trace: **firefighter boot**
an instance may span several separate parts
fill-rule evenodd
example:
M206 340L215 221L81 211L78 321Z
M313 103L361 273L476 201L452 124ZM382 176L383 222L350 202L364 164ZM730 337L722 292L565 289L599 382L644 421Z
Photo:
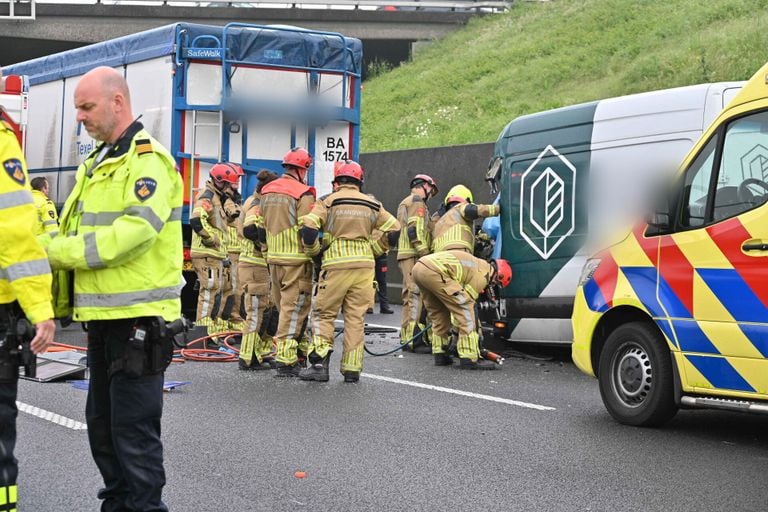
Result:
M490 361L486 360L473 360L466 358L461 358L460 360L459 369L466 370L496 370L496 364Z
M360 373L359 372L349 371L342 372L342 373L344 377L344 382L347 383L357 383L359 380Z
M299 375L300 368L297 363L290 365L283 363L278 362L276 368L276 373L275 377L283 378L286 377L295 377Z
M329 365L330 353L323 358L320 358L315 352L310 353L308 360L310 364L304 369L300 370L299 377L302 380L308 381L327 382L329 381Z
M453 358L448 354L444 353L434 354L435 366L451 366L454 362Z

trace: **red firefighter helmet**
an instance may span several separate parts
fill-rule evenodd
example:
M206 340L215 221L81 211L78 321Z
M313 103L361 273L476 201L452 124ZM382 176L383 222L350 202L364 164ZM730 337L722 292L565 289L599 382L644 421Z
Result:
M426 174L416 174L412 179L410 185L411 188L423 183L427 183L433 188L432 195L434 195L438 192L438 188L436 183L433 178Z
M495 262L496 272L497 278L502 287L506 287L510 284L512 277L512 270L510 265L507 260L503 259L495 259L494 262Z
M309 168L312 164L312 159L306 149L299 147L297 147L292 149L284 156L282 164L283 167L290 165L305 170Z
M239 177L244 174L241 167L236 164L225 162L219 162L212 167L210 173L211 178L218 183L227 182L234 185L238 183Z
M352 160L348 160L341 162L337 162L334 166L334 181L338 178L344 176L352 178L363 184L364 178L364 170L358 163Z

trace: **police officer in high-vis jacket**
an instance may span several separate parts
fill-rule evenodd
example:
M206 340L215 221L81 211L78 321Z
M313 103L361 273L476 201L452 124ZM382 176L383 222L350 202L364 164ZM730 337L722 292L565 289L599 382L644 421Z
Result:
M58 315L73 313L74 320L86 322L90 376L86 415L91 452L105 484L97 496L103 501L101 510L168 511L160 496L166 481L163 463L163 447L160 436L163 401L163 376L173 352L168 323L181 318L180 292L182 285L182 244L181 221L183 186L172 155L132 117L129 88L123 76L113 68L98 67L83 75L75 88L74 101L78 120L99 144L77 169L75 186L62 210L60 235L52 240L47 252L53 269L73 272L56 272L55 308Z
M53 339L55 328L51 303L51 272L45 253L35 237L37 215L30 189L26 168L16 136L10 127L0 121L0 221L0 510L15 511L17 507L17 461L14 456L17 409L16 404L19 369L19 340L17 336L14 315L19 305L25 316L35 325L36 331L30 347L34 353L43 353Z
M357 162L348 161L334 169L335 192L316 202L314 208L304 219L301 234L307 252L311 255L320 254L322 246L322 265L313 307L312 320L312 341L308 358L310 365L299 374L301 380L329 381L329 361L334 339L334 321L341 309L344 320L344 343L340 368L346 382L357 382L362 371L364 318L367 309L374 299L374 252L382 253L389 247L388 235L396 235L400 228L398 221L384 209L379 201L359 191L365 175ZM379 230L379 239L372 240L373 230ZM319 238L319 230L324 230L322 244ZM379 246L375 252L373 245Z
M436 366L447 366L453 364L452 358L445 350L450 340L452 327L458 331L457 350L460 360L459 368L474 370L478 369L489 370L496 369L493 362L480 359L479 338L475 308L475 303L480 293L489 286L498 282L503 287L507 286L511 279L511 268L506 260L498 259L491 262L477 258L461 249L433 253L419 259L413 269L413 278L421 291L425 306L432 324L433 334L432 343Z
M44 177L37 177L30 180L35 207L37 211L36 235L46 235L52 238L58 234L58 217L55 205L49 197L49 181Z
M431 238L429 228L429 221L430 217L427 203L428 199L435 196L438 191L436 182L429 176L425 174L416 174L410 183L410 193L400 202L397 212L397 218L401 226L401 232L399 237L397 259L403 280L402 293L402 314L400 334L401 344L408 343L423 326L419 323L422 311L422 303L418 288L411 276L411 271L419 257L429 254L431 246Z
M472 254L474 250L475 235L474 228L474 221L479 218L485 218L500 215L500 204L482 205L474 204L471 190L463 185L459 184L451 188L444 199L444 212L436 222L432 230L432 246L433 252L448 250L462 250Z
M298 232L304 218L310 211L315 201L315 190L306 184L307 174L313 160L304 148L293 148L284 156L282 164L286 172L279 178L263 186L260 212L255 225L264 229L264 236L266 244L266 258L269 268L273 301L279 308L279 319L275 338L277 347L276 357L278 377L296 377L299 372L299 349L306 353L308 346L300 347L306 320L310 310L312 289L313 267L310 256L306 254Z

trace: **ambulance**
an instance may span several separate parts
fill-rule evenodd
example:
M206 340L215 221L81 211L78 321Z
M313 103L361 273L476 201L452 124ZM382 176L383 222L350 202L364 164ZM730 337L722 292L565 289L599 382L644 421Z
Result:
M572 315L573 334L572 357L579 370L597 377L604 406L619 423L640 426L659 426L673 417L680 408L711 408L768 414L768 63L751 78L702 135L684 159L673 185L657 196L652 213L617 242L588 260L581 272Z

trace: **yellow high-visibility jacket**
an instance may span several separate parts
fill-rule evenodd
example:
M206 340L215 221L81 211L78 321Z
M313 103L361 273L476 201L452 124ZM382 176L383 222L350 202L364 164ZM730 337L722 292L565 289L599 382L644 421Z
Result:
M0 195L0 279L0 304L6 304L17 300L31 323L37 323L53 318L51 290L51 272L44 250L37 241L34 232L37 215L33 201L26 168L19 144L13 131L5 123L0 122Z
M37 221L35 229L35 234L40 236L44 234L52 238L57 235L59 230L58 223L58 217L55 205L44 193L38 190L32 190L32 194L37 214Z
M181 223L183 184L172 157L165 148L145 131L140 123L134 123L110 151L103 143L78 167L75 188L64 205L59 235L49 245L49 259L54 270L74 270L74 296L68 297L68 272L56 272L55 306L57 317L67 312L71 303L74 307L74 319L78 321L102 320L156 316L172 321L180 317L180 292L183 282L181 271L183 262Z

